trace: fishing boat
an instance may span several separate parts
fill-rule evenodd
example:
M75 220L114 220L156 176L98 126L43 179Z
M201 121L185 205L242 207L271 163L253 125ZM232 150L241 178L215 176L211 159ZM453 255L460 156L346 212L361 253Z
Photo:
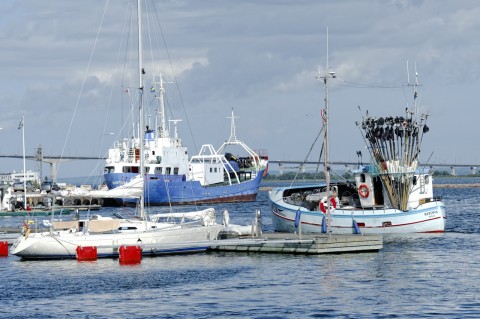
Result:
M413 85L413 95L414 103L412 109L407 108L405 115L397 116L375 117L368 114L358 124L371 158L369 166L359 163L358 168L352 171L355 180L331 182L330 178L329 149L328 85L329 79L335 79L335 72L328 72L322 78L325 85L325 106L322 110L324 137L324 164L325 182L304 186L279 187L271 190L269 194L272 210L272 220L275 231L294 232L299 225L304 232L349 234L354 233L375 234L394 233L431 233L444 232L446 217L445 206L440 197L433 196L433 179L431 170L419 164L420 147L425 133L429 131L426 114L418 115L416 102L418 82L417 76Z
M172 216L166 216L167 220L162 222L161 216L156 215L154 220L149 219L146 212L143 199L144 193L140 187L139 196L139 218L125 218L119 215L105 217L98 215L93 215L86 219L80 220L79 218L69 221L51 222L49 231L40 233L32 233L28 224L26 224L22 233L11 247L10 253L25 259L42 259L75 258L77 247L97 247L97 257L118 257L120 246L138 246L149 245L153 248L141 250L143 255L153 255L205 251L208 247L208 242L216 239L225 226L216 223L215 210L210 208L195 213L193 217L186 213L182 214L182 219L177 223ZM141 0L137 0L139 43L138 59L139 71L139 126L143 127L144 118L143 109L143 66L141 32ZM137 196L138 177L137 176L128 189L132 196ZM139 172L144 172L144 156L140 156L139 163ZM145 187L146 174L135 174L140 177L141 187ZM144 144L139 143L139 154L144 154Z
M139 172L139 144L144 143L146 160L145 167L146 171L145 204L151 205L192 204L255 201L261 181L267 172L268 158L265 154L258 154L236 136L234 111L232 109L231 124L231 137L216 150L211 144L203 144L198 154L193 156L189 160L187 148L183 146L175 127L175 135L171 138L163 123L156 131L146 127L143 142L138 139L126 139L115 143L113 148L109 149L109 154L106 160L104 178L109 189L113 189L126 183ZM127 198L117 198L120 205L134 205L137 201ZM243 156L234 155L229 151L229 147L234 148L238 151L243 152ZM162 115L165 111L160 111L156 114ZM161 101L160 110L164 108ZM164 91L161 85L160 94ZM158 122L165 123L163 118Z
M177 126L179 119L167 119L164 102L165 98L164 80L160 74L158 81L154 81L151 85L150 92L154 95L157 109L150 122L141 130L142 137L133 137L125 138L115 142L109 150L104 169L104 179L109 189L113 189L126 183L139 172L140 144L144 148L146 180L144 201L149 205L167 205L209 203L255 201L261 181L267 172L268 156L255 151L236 137L235 116L232 108L230 138L217 149L209 144L203 145L198 154L190 157L187 147L182 144L182 140L179 136ZM121 205L136 205L136 200L121 197L116 200ZM173 133L169 131L171 126L166 123L173 123ZM230 148L241 153L233 154Z

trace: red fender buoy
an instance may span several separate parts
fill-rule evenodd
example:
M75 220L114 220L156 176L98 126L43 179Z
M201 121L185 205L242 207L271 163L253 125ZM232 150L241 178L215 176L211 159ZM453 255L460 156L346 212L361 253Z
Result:
M327 210L325 206L324 199L326 203L326 198L324 198L320 203L320 210L324 213L326 213ZM331 205L331 207L332 205L334 209L338 206L337 205L336 201L334 197L332 197L330 199Z

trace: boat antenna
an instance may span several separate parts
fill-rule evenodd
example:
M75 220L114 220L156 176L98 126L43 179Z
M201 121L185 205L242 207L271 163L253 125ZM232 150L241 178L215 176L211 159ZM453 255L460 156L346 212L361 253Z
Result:
M158 106L156 124L159 136L166 138L170 137L169 130L167 129L166 120L165 103L164 105L165 94L164 83L174 83L172 82L165 82L161 73L159 76L159 81L153 81L151 91L156 92L156 98L158 101Z
M407 85L411 84L410 83L409 70L409 63L407 59L406 63L407 73Z
M234 116L234 110L232 107L232 114L230 118L231 120L231 133L228 142L231 143L237 143L238 141L236 137L236 131L235 122L235 118L239 118ZM228 116L227 118L229 118Z

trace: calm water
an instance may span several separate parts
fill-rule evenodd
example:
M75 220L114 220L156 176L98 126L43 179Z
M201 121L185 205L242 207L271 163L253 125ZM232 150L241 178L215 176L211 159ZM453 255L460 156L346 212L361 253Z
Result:
M466 189L435 189L435 195L443 196L447 207L447 233L439 235L385 236L383 250L377 253L344 254L340 255L305 256L263 254L210 253L193 255L145 258L139 266L120 266L117 260L107 259L82 264L74 260L48 261L22 261L16 257L0 258L1 318L256 318L426 318L430 317L453 318L480 318L480 228L477 213L480 207L480 188ZM224 208L229 210L232 222L246 224L252 221L255 209L261 209L263 216L263 230L271 230L267 192L260 192L257 202L237 205L229 204L216 206L219 215ZM110 213L112 209L105 209L103 213Z

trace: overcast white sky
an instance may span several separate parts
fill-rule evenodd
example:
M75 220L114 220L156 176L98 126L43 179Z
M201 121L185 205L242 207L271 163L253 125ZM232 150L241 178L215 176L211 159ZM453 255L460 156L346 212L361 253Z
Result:
M303 160L320 129L320 109L323 105L324 89L321 82L315 79L319 70L325 71L327 44L327 26L329 30L329 65L341 80L373 86L399 87L407 82L407 60L410 66L412 82L415 62L419 74L420 90L419 107L430 114L429 122L430 132L424 137L422 160L434 163L480 163L479 151L476 138L479 134L480 56L480 2L472 0L443 1L435 0L320 1L316 0L223 0L155 0L155 7L149 2L144 7L149 13L150 35L145 35L144 41L156 49L145 49L145 67L148 77L161 72L166 81L178 81L166 86L169 96L168 113L183 121L177 128L192 156L202 144L210 143L218 147L229 135L229 117L232 106L237 114L237 136L255 149L267 149L271 159ZM17 128L21 115L25 115L26 150L29 155L41 144L45 155L84 156L103 156L116 135L120 136L130 106L121 86L136 87L136 74L122 76L134 63L133 57L124 54L129 26L129 1L82 0L2 0L0 4L0 102L2 113L0 120L0 154L22 154L22 134ZM356 161L356 151L366 148L355 122L362 118L357 106L376 116L402 115L406 106L412 103L410 88L353 88L340 81L331 81L330 96L331 138L331 160ZM101 173L101 160L61 164L59 176L84 176ZM22 161L1 158L0 171L22 170ZM28 160L27 169L36 170L38 163ZM98 38L95 42L105 8L105 16ZM155 26L158 16L164 35ZM310 160L318 159L318 148ZM43 175L50 171L44 163Z

